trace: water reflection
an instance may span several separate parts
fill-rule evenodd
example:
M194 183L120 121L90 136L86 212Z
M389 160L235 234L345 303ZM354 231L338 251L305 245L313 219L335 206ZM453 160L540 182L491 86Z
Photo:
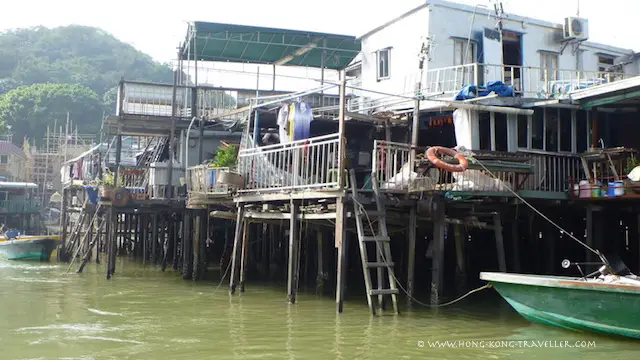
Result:
M215 283L183 281L172 272L163 273L152 267L144 268L128 261L111 281L104 280L103 266L89 265L82 275L66 274L65 266L17 263L0 260L0 343L3 349L2 359L72 358L77 359L212 359L410 359L575 359L638 359L636 342L571 332L528 323L495 296L471 298L451 307L436 310L418 307L398 315L371 316L362 297L355 297L353 302L348 302L344 314L336 315L334 299L300 292L295 306L286 304L286 290L251 284L245 293L229 297L224 289L215 292ZM533 341L596 341L596 348L441 348L428 346L428 342Z

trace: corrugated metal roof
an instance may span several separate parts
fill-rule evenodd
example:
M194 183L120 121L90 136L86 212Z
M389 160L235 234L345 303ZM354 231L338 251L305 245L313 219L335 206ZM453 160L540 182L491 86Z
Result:
M192 22L189 28L186 47L182 56L192 59L197 56L198 60L213 61L225 61L251 63L314 67L319 69L323 64L326 69L342 69L349 64L360 51L361 47L360 41L353 36L284 29L217 23L199 22ZM322 65L323 50L326 56Z
M4 155L12 153L20 156L24 158L26 158L26 156L22 149L17 146L11 142L9 141L4 140L0 140L0 154Z

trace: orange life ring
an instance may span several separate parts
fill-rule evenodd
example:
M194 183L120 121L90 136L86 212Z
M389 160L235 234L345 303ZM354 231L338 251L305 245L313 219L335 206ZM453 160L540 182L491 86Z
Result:
M426 155L429 161L435 166L441 169L451 172L460 172L465 171L468 167L468 160L464 156L453 149L448 148L439 146L433 146L426 151ZM458 162L458 164L450 164L441 160L437 155L437 153L441 153L450 156L454 157Z

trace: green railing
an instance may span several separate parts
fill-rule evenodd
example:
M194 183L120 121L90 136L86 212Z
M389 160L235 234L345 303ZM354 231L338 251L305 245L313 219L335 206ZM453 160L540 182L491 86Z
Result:
M40 202L37 200L2 200L0 203L0 213L32 213L40 211Z

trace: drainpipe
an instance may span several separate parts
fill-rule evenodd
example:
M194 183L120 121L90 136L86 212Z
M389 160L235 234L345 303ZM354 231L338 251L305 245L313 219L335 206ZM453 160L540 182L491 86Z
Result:
M187 132L185 136L185 142L184 149L185 149L184 153L185 155L184 159L185 165L184 163L185 173L185 179L187 178L188 158L188 153L189 139L191 128L194 122L197 118L193 117L188 127Z

